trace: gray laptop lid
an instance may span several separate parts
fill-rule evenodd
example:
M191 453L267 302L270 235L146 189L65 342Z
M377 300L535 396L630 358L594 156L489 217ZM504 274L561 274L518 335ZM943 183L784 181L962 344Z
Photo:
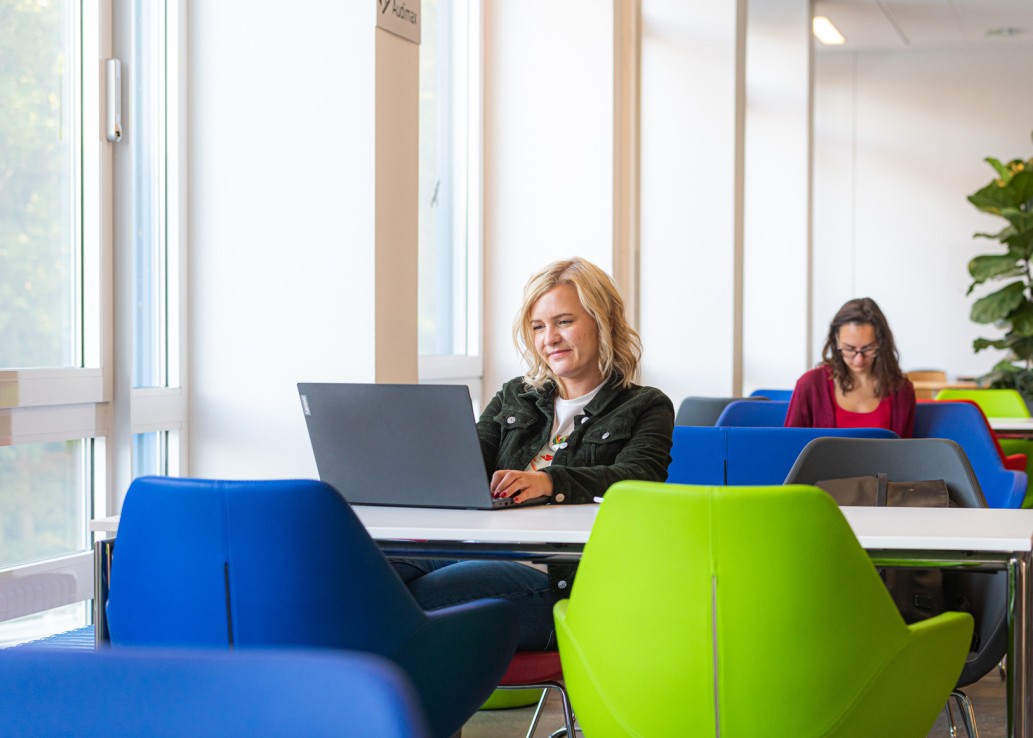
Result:
M492 509L492 500L476 430L471 399L467 386L429 385L301 383L297 384L320 479L334 486L349 501L356 504Z

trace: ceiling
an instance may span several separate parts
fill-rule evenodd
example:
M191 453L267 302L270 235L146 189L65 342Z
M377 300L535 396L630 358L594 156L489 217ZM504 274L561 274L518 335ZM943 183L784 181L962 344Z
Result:
M847 39L844 46L825 46L816 43L817 50L821 52L923 48L951 48L1033 44L1033 0L815 0L812 14L828 16Z

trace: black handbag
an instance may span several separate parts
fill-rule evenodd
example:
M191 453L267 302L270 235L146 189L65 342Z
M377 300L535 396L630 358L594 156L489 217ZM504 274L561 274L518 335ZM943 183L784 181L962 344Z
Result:
M840 506L951 507L949 492L944 479L894 482L888 480L885 473L875 475L818 481L814 484L831 495ZM940 569L913 569L892 567L880 569L880 573L896 605L908 624L931 617L947 610L947 598L945 594L943 574ZM956 602L950 609L969 610L960 602Z

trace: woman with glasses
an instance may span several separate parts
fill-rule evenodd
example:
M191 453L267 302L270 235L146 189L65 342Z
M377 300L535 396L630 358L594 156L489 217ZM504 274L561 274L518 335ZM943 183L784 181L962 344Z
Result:
M798 380L789 405L785 425L797 427L833 427L837 428L868 427L887 428L903 438L912 438L915 418L915 395L913 386L901 370L898 361L898 354L888 322L876 303L870 297L847 301L832 319L823 352L823 364L805 374Z

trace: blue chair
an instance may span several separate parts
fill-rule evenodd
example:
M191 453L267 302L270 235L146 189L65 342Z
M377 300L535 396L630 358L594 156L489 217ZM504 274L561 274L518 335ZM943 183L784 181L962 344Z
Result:
M156 646L258 648L299 646L354 650L385 657L401 667L413 684L434 736L452 736L491 694L516 650L517 614L510 602L485 600L424 613L338 491L321 482L294 480L236 482L149 477L134 480L124 502L112 564L107 615L112 646Z
M728 427L732 426L743 427L784 427L789 401L779 401L759 402L747 400L741 400L730 403L724 410L714 425Z
M673 444L670 452L672 460L668 468L667 482L679 484L724 485L726 476L725 466L727 459L727 429L710 426L683 426L675 425L673 432Z
M793 389L757 389L750 393L750 398L765 398L776 401L789 401L793 393Z
M9 649L0 653L0 711L3 734L23 738L51 738L55 736L205 736L246 737L263 735L334 736L349 735L391 738L425 737L431 735L412 687L400 669L386 660L366 654L300 651L248 652L122 649L115 651L83 652L40 649Z
M728 429L727 456L727 485L769 485L782 484L803 448L813 439L823 437L874 438L897 439L897 435L890 430L873 428L830 429L826 428L772 428L737 427Z
M822 429L800 428L706 427L675 426L673 435L672 460L668 470L667 483L706 485L774 485L781 484L802 450L811 440L821 437L897 438L893 432L882 429Z
M919 402L916 407L914 438L941 438L955 441L965 453L978 480L988 506L998 508L1020 508L1026 494L1027 480L1026 473L1005 468L999 450L979 408L971 404L963 402Z

